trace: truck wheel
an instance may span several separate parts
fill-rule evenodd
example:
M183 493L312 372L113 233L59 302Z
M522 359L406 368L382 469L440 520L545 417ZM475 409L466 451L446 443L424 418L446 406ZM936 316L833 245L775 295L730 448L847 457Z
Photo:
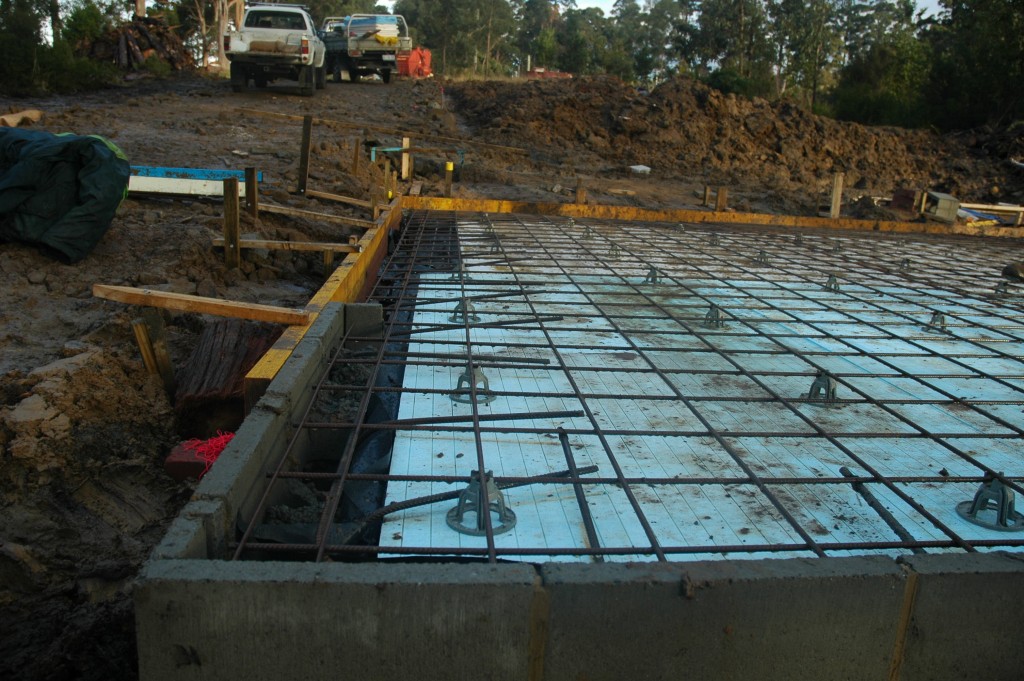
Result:
M247 89L248 85L248 69L240 63L232 62L230 65L230 77L231 87L234 92L241 92Z
M356 83L360 82L360 74L357 68L350 68L350 78L351 82Z
M389 70L385 70L381 72L381 76L382 80L385 84L390 83L392 72Z
M324 89L326 86L326 67L322 66L315 69L315 85L316 89Z
M303 96L312 96L314 92L315 86L314 82L315 80L314 67L310 66L302 66L299 71L299 82L300 94Z

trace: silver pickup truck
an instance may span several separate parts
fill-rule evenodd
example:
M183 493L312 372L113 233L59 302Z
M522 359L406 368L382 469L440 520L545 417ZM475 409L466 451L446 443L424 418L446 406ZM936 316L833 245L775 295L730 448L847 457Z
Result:
M268 4L250 6L244 14L241 27L225 35L225 53L230 63L231 87L237 93L248 88L250 80L259 88L276 79L298 80L301 94L309 96L317 89L322 89L326 85L325 46L317 31L310 15L303 7L296 5Z

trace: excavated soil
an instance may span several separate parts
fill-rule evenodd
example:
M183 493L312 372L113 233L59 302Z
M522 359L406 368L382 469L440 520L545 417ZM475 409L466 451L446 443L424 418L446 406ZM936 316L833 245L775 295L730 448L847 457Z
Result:
M455 195L566 202L581 177L592 202L668 207L695 207L704 184L728 185L735 208L813 215L836 170L847 173L848 215L897 187L933 188L973 201L1024 201L1024 173L1007 161L1024 153L1023 131L976 131L953 135L843 124L816 117L792 105L743 100L680 78L647 93L606 78L542 82L412 82L335 84L307 99L288 86L234 95L226 81L187 77L161 81L145 80L80 98L0 102L0 113L35 108L46 113L37 129L105 136L120 146L135 165L206 168L257 168L264 173L261 196L278 204L366 219L368 211L309 200L296 193L302 116L315 116L309 186L327 192L367 199L375 180L366 155L370 146L395 146L399 141L379 127L446 136L413 143L449 150L422 153L416 167L423 194L440 194L446 157L460 160ZM130 590L135 573L195 485L170 480L161 461L185 435L213 424L183 423L163 384L144 370L130 326L141 310L91 296L98 282L299 308L326 278L320 255L247 250L240 269L228 269L211 241L220 233L223 208L216 200L128 197L95 252L77 265L61 264L29 244L0 243L0 448L0 679L134 679L136 666ZM268 239L344 241L355 230L316 220L262 214L257 224L246 216L242 231ZM172 361L181 372L209 317L163 311ZM355 146L364 154L357 173L350 172ZM650 175L636 175L628 169L636 164L651 167ZM479 141L518 149L482 148Z

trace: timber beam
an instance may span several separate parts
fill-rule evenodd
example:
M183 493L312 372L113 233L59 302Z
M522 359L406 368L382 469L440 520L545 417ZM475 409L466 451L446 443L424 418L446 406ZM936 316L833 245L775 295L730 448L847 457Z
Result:
M500 213L512 213L645 222L670 222L777 226L799 228L818 228L901 233L919 233L1019 238L1024 236L1024 229L1019 227L993 226L952 225L923 222L909 222L775 215L725 211L706 211L686 209L654 210L630 206L620 206L567 203L551 203L502 200L412 196L404 196L401 208L412 210Z

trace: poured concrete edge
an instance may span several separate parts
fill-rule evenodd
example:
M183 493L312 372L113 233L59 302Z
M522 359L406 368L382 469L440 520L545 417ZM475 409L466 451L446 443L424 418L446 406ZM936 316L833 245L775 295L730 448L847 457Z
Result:
M1014 644L993 651L992 625L1014 621L1024 594L1024 564L1004 555L971 556L968 589L957 588L965 572L948 556L927 556L904 565L885 557L588 565L544 564L368 564L253 562L153 559L143 571L135 595L141 679L305 679L331 676L382 679L586 679L591 680L707 678L815 679L962 679L983 659L987 677L1011 679L1024 663L1024 648ZM984 627L965 629L964 612L982 612L991 618ZM1013 627L1002 629L1012 639Z

